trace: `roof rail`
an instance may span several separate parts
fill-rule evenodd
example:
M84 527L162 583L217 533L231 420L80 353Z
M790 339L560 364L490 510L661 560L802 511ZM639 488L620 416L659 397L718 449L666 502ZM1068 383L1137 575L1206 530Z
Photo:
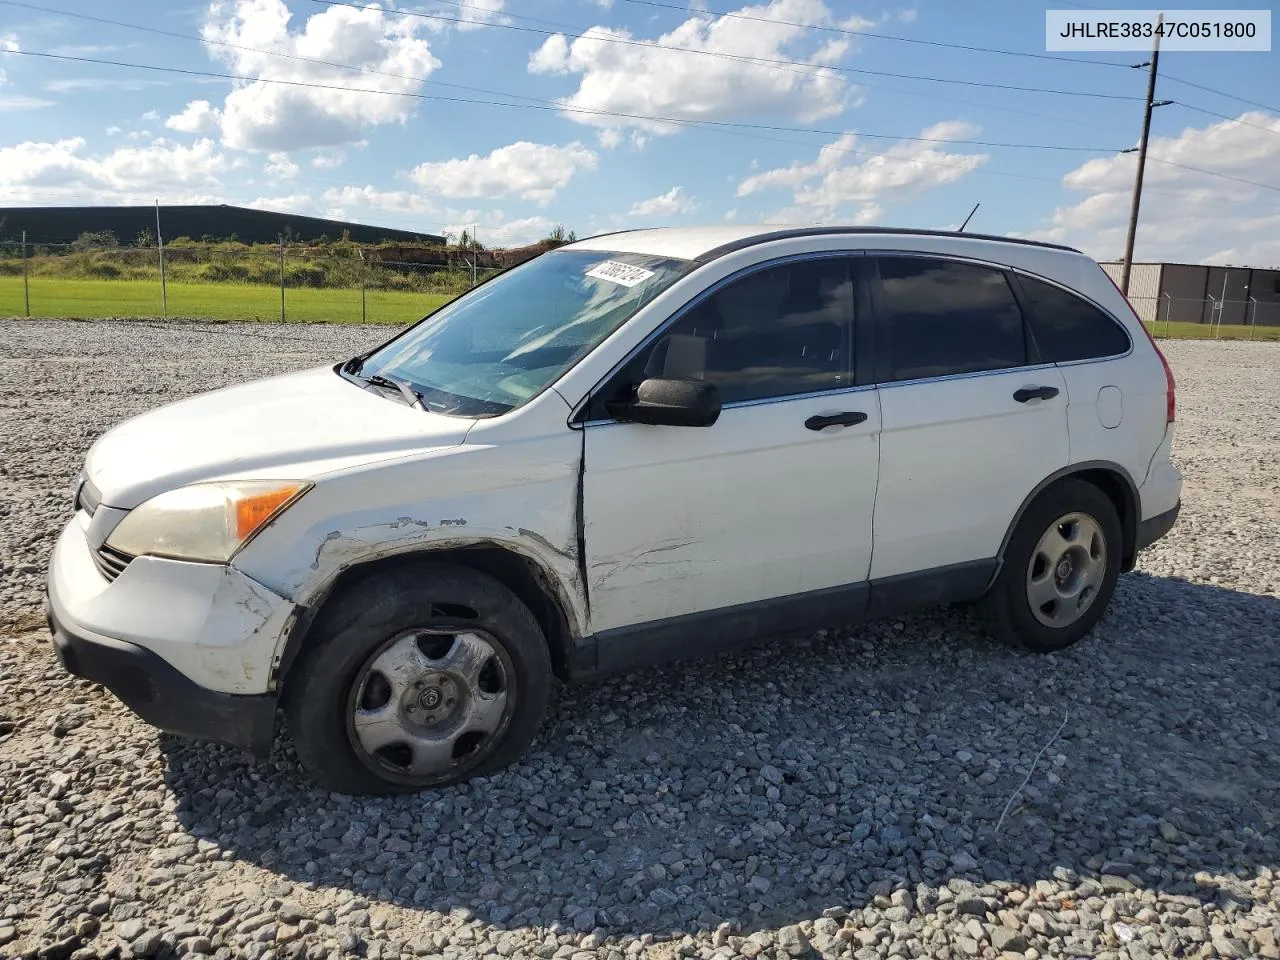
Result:
M705 252L696 258L696 262L707 262L735 251L763 243L800 237L839 234L875 236L880 235L941 237L956 238L1032 246L1077 253L1082 252L1069 246L1052 243L992 235L925 229L849 226L817 226L811 227L786 228L754 235L724 244Z

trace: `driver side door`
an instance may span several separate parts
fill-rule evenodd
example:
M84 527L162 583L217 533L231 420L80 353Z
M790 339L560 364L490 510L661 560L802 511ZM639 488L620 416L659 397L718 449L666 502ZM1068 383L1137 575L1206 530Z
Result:
M586 415L583 479L584 545L591 614L601 670L629 666L700 648L724 647L760 634L805 630L827 621L856 618L866 605L881 420L877 392L856 378L854 257L826 254L759 265L718 284L668 322L595 395ZM697 378L716 384L723 410L711 427L655 426L615 421L606 412L606 403L628 395L646 376Z

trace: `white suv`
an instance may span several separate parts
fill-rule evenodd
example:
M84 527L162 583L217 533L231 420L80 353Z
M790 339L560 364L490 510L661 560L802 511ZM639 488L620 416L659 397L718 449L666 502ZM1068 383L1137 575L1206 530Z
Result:
M497 276L371 351L336 365L245 384L171 404L110 429L92 448L48 576L48 610L56 648L67 670L102 683L147 721L171 731L267 752L281 705L300 759L319 783L339 792L395 792L445 784L498 769L518 758L533 738L553 683L926 605L980 599L995 636L1043 652L1073 644L1097 622L1137 552L1170 530L1180 506L1181 476L1170 462L1175 384L1161 354L1100 266L1069 248L989 237L886 229L723 227L622 232L573 243Z

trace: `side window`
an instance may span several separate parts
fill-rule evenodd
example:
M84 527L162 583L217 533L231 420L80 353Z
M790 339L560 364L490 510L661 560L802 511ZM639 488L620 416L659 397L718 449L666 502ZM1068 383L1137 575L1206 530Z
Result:
M632 389L648 377L696 378L715 383L723 404L802 394L850 386L853 296L850 266L845 258L799 261L760 270L734 281L697 304L669 327L616 378L608 394ZM602 406L592 414L603 414Z
M888 380L897 381L1017 367L1027 363L1027 351L1021 313L1003 271L971 264L918 257L886 257L879 260L882 311L888 324L890 367Z
M1130 346L1127 334L1117 323L1096 307L1074 294L1048 283L1020 275L1018 279L1028 311L1028 320L1042 359L1047 362L1060 362L1113 356L1127 352Z

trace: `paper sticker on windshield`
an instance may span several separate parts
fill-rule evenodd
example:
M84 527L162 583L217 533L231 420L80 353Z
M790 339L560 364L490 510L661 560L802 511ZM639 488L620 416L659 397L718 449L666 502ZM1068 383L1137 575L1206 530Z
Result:
M586 276L610 281L629 288L636 286L654 275L654 271L615 261L604 261L586 273Z

